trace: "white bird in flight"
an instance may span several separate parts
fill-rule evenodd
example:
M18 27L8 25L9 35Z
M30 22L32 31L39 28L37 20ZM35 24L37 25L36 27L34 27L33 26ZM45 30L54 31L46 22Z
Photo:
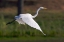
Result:
M35 22L33 18L35 18L37 16L40 9L46 9L48 8L41 7L39 8L38 9L35 15L33 16L29 13L24 14L20 14L17 16L15 16L15 21L16 21L20 24L24 24L25 25L26 24L34 28L35 28L40 31L45 35L47 35L41 30L40 26L36 23L36 20ZM7 24L9 24L8 22ZM13 21L12 20L12 22L13 22Z

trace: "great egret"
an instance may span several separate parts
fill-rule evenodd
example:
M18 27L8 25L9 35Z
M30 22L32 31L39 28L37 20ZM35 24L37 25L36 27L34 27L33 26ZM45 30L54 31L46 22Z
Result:
M40 7L37 11L35 15L33 17L32 15L28 13L24 14L20 14L17 16L15 16L15 20L14 20L11 22L16 21L20 24L25 24L25 23L30 26L37 29L38 30L39 30L45 35L47 34L44 34L44 33L41 29L39 25L35 22L33 18L35 18L37 16L40 9L46 9L48 8ZM6 24L12 23L10 22Z

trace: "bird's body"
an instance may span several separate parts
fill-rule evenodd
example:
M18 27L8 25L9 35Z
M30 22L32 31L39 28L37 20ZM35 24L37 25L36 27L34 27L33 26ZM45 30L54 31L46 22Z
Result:
M25 14L21 14L18 16L14 16L16 17L16 21L20 24L24 24L25 25L26 24L32 27L37 29L38 30L39 30L45 35L39 26L36 22L36 20L35 22L31 14L27 13ZM17 17L18 17L18 18L17 19Z
M40 30L44 35L47 35L45 34L44 33L41 29L40 27L36 22L36 20L35 22L33 18L35 18L37 16L40 9L47 9L43 7L40 7L37 11L35 15L33 17L32 15L28 13L24 14L20 14L17 16L15 16L15 21L16 21L20 24L24 24L25 25L26 24L32 27L38 29L36 30Z
M25 21L24 23L23 18L26 18L27 21L27 17L28 18L32 17L32 15L28 13L25 14L20 14L19 16L15 16L16 21L20 24L24 24L25 26Z

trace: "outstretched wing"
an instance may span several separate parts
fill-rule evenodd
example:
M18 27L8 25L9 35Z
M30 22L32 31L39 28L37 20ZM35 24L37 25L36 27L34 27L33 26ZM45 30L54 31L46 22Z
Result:
M22 17L22 20L27 24L32 27L37 29L38 30L39 30L45 35L39 26L32 18L33 17L26 16L28 17Z
M25 22L23 22L21 18L16 20L19 24L24 24L25 26Z

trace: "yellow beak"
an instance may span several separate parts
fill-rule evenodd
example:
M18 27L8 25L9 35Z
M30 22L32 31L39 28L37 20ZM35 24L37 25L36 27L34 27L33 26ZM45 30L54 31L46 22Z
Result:
M44 7L44 9L48 9L46 8Z

